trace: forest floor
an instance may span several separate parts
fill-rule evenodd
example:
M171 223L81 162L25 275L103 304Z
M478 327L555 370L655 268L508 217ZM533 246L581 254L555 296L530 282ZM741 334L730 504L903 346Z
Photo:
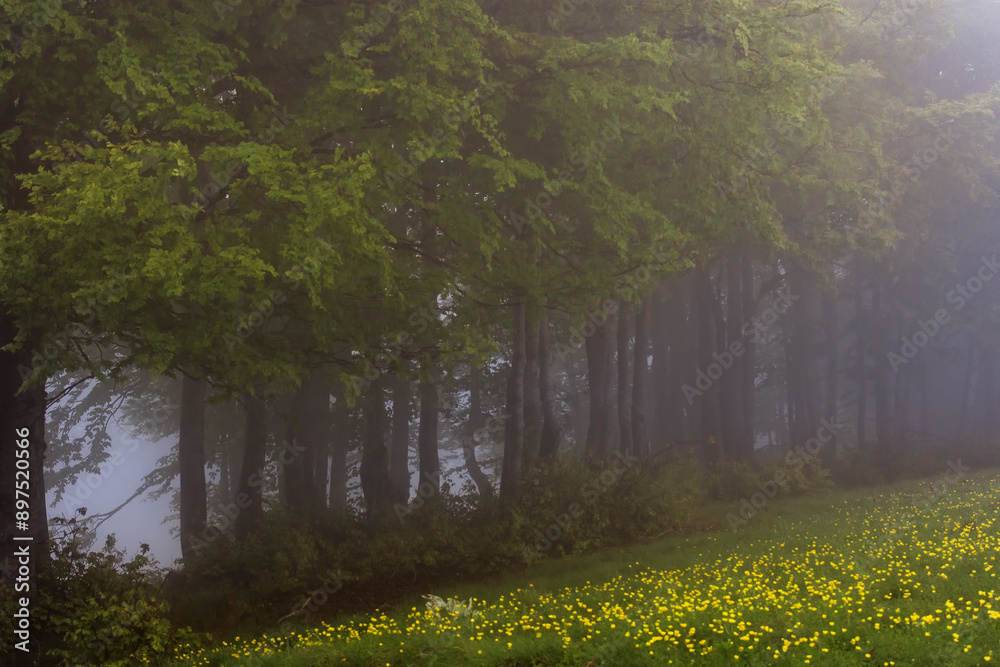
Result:
M877 665L974 666L1000 663L1000 598L997 574L1000 551L1000 470L964 473L956 482L942 483L942 477L794 498L775 498L736 531L728 529L725 516L738 513L737 502L705 507L706 519L722 528L689 536L670 536L628 547L540 562L527 571L432 592L446 599L473 600L472 608L429 610L426 599L414 598L384 614L355 615L285 633L221 642L168 662L172 665L506 666L785 665Z

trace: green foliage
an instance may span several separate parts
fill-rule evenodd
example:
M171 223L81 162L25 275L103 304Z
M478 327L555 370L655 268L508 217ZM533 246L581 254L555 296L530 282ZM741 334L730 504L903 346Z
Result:
M367 521L358 516L346 521L324 518L308 521L281 510L266 513L262 530L238 542L222 536L203 548L168 589L175 621L215 631L248 625L263 626L308 605L307 598L325 600L315 612L326 616L348 608L380 606L432 582L472 579L520 569L542 557L584 553L654 535L687 529L703 494L696 461L682 459L659 468L637 461L595 470L576 460L562 460L550 467L540 467L528 473L523 499L508 509L491 502L478 507L473 496L453 494L448 490L377 520ZM565 527L548 548L538 548L539 536L561 522ZM336 592L319 595L320 586L336 577Z
M120 600L117 595L108 596L102 593L96 598L88 598L84 606L70 622L64 638L67 648L51 650L52 655L65 659L70 664L98 664L119 667L141 663L165 654L172 637L171 624L167 619L168 607L167 602L151 600L143 589L139 589Z
M318 581L322 574L319 540L314 530L300 519L285 511L270 512L260 529L238 543L226 535L207 542L178 575L179 583L168 586L167 590L176 616L193 625L214 628L230 627L247 619L262 620L275 609L287 608L296 595Z
M710 499L724 501L738 500L760 490L756 486L761 480L761 475L746 463L726 460L716 463L706 474L706 484L707 494Z
M160 593L163 573L147 555L149 545L142 545L140 551L129 558L125 551L116 548L114 536L109 536L102 550L89 552L82 548L85 531L83 524L74 519L66 520L59 518L53 520L50 558L38 572L39 600L31 610L37 621L35 627L40 644L46 649L45 665L55 660L67 665L134 665L164 656L169 648L181 641L195 645L211 639L184 628L176 628L169 622L169 606ZM5 594L0 600L0 606L12 604ZM5 613L5 621L12 616Z
M801 456L802 464L784 465L773 464L763 469L761 475L763 479L778 480L780 470L784 475L779 483L784 492L794 496L828 489L833 486L830 472L823 464L822 460L817 456Z
M861 449L853 451L843 460L836 460L831 470L832 479L838 486L847 487L869 486L885 482L885 476L878 462L875 457L875 453L871 446L867 446Z
M783 459L766 463L755 469L747 463L731 461L724 461L715 465L705 474L709 498L722 501L737 501L760 492L762 484L773 481L781 488L782 493L792 495L800 495L830 488L833 484L830 471L824 467L820 459L814 456L797 456L790 462Z

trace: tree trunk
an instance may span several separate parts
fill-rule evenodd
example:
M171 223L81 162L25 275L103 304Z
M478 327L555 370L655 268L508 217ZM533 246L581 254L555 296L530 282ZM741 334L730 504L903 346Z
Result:
M469 417L466 427L466 432L463 438L463 452L465 465L472 479L476 486L481 500L487 500L492 499L494 492L492 485L488 477L482 470L476 457L475 448L476 444L475 437L477 431L485 425L486 417L482 407L483 368L470 368L470 404Z
M715 298L707 268L702 266L695 270L697 297L698 347L698 358L700 371L707 373L709 368L715 361L713 355L716 351L716 338L712 313ZM718 378L712 378L710 385L697 400L701 415L701 420L704 461L709 464L715 463L721 460L722 452L718 427Z
M418 433L418 447L420 480L419 485L429 482L433 488L433 495L439 494L440 488L440 465L438 447L439 387L437 379L439 371L435 366L432 370L432 380L420 383L419 387L420 401L420 411Z
M392 420L392 429L389 459L389 471L392 487L392 504L408 505L411 487L409 464L409 442L412 396L412 386L410 380L394 376L391 382L393 407Z
M753 260L750 252L744 248L741 262L742 312L740 329L739 333L745 352L738 362L741 366L742 394L742 403L744 410L744 422L743 427L749 440L750 454L756 449L755 411L756 395L755 391L756 369L756 344L753 336L744 335L744 328L752 325L757 309L753 270Z
M348 424L348 417L347 410L341 399L333 407L333 413L331 418L332 428L332 435L329 446L330 452L330 474L329 507L334 517L343 518L347 516L347 488L348 480L347 457L349 444L346 433ZM337 398L342 399L338 392Z
M740 361L744 348L742 337L743 298L741 258L738 252L732 252L726 262L727 302L725 325L726 340L719 350L723 366L727 363L731 366L725 370L721 382L725 400L721 415L724 432L724 442L728 455L735 461L750 461L753 445L751 436L746 430L746 410L743 404L744 390L742 374L743 366Z
M266 426L266 407L264 401L252 394L248 393L243 395L244 419L244 449L236 499L239 512L235 520L235 527L238 538L242 538L260 528L263 520L262 495L264 484L264 473L267 435Z
M287 435L282 456L285 496L288 506L294 510L313 513L324 506L320 492L316 485L315 463L317 450L325 452L329 435L329 387L323 373L314 370L305 380L297 392L287 424Z
M390 496L391 483L388 470L388 452L385 445L386 425L386 415L384 391L385 378L381 375L371 383L369 390L370 394L365 412L365 432L360 473L361 488L366 502L368 519L374 519L386 515L391 505Z
M856 359L857 409L857 443L859 452L867 446L867 432L868 374L867 353L868 337L867 332L869 319L866 313L864 298L864 286L862 269L858 269L858 281L855 296Z
M826 401L824 417L836 423L839 413L839 333L840 329L837 311L837 299L831 294L824 294L822 301L824 325L826 372ZM824 445L822 456L827 463L832 462L835 458L838 444L837 439L837 431L833 431L829 442Z
M982 435L984 444L992 451L995 445L994 440L996 436L996 413L997 409L996 396L996 348L992 345L987 345L983 350L981 367L983 418L983 428Z
M539 448L539 456L542 460L551 462L557 455L561 440L561 428L557 412L552 363L552 346L548 323L547 313L544 309L540 316L538 332L539 336L539 391L542 414L542 430Z
M650 297L648 295L640 305L635 314L635 331L631 407L632 439L632 450L636 456L646 456L650 453L649 438L646 421L648 345L648 318Z
M623 301L619 309L618 317L616 366L617 372L617 404L619 431L620 431L619 450L631 455L634 451L632 419L633 393L633 374L629 363L632 356L630 346L632 334L631 330L633 322L633 309L630 303Z
M814 291L803 271L793 264L788 263L789 288L791 292L800 295L800 300L790 308L788 316L790 327L789 368L787 369L790 397L794 397L794 412L792 416L791 436L792 446L800 446L814 436L820 424L818 392L819 384L811 371L813 360L818 357L809 309L810 305L814 303Z
M697 277L693 272L677 280L677 294L670 299L670 309L667 314L669 326L668 338L671 349L669 373L673 377L694 381L699 369L699 353L701 342L699 324L700 310L698 306ZM672 379L668 384L670 395L674 398L669 402L670 428L672 441L693 442L699 439L702 426L702 400L688 400L679 381Z
M962 439L966 439L974 432L970 427L970 410L972 389L974 385L978 366L979 349L971 333L967 335L968 345L968 351L961 406L959 420L959 432Z
M671 334L672 330L670 317L683 317L683 312L667 312L676 299L668 298L669 280L664 280L647 298L645 304L650 350L652 358L650 366L649 382L652 393L649 400L651 412L649 428L649 436L651 440L664 445L676 440L676 422L672 396L673 386L677 381L686 382L690 379L682 375L672 362L671 345L677 346L678 342Z
M532 467L539 454L542 431L542 405L541 407L539 344L540 320L537 307L528 307L526 313L525 370L523 391L524 399L524 439L522 461L522 473Z
M182 558L189 559L196 554L195 540L201 540L207 529L207 511L205 465L205 402L207 383L204 379L193 379L185 374L182 380L182 390L178 456L180 485L180 535Z
M520 482L521 462L524 433L524 400L523 391L526 360L526 334L525 307L523 303L512 304L512 342L511 363L507 384L505 438L500 491L500 497L509 501L516 500L520 495Z
M593 334L586 338L585 346L587 355L589 399L589 417L586 444L586 455L595 460L604 460L610 453L614 428L612 413L613 400L612 393L613 378L614 340L612 333L612 316L608 315L606 321L593 325Z
M876 433L879 462L889 481L894 481L896 477L897 463L892 455L895 445L893 438L896 418L895 409L894 375L887 355L891 350L896 338L890 328L889 321L893 318L883 315L883 287L879 285L875 287L873 309L875 314L877 347L875 356L876 362Z

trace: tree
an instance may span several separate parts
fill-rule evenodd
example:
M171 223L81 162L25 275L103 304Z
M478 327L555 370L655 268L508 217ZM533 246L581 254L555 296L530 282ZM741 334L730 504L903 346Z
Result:
M178 458L180 481L180 540L183 558L190 560L196 553L194 540L204 535L207 527L207 510L205 468L205 403L208 384L204 378L195 378L185 374L182 379L180 430L178 446Z

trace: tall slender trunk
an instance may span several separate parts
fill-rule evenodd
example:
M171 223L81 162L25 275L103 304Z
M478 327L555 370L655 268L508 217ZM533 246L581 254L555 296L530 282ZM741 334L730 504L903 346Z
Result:
M614 438L613 399L612 393L614 377L612 372L615 349L613 331L613 315L608 314L605 321L594 325L593 334L588 337L585 344L588 366L588 378L590 407L586 446L586 454L594 460L603 460L609 456Z
M822 300L825 342L826 378L826 403L823 416L836 422L839 414L839 319L837 313L837 299L831 294L825 294ZM836 430L822 451L822 457L829 462L833 460L836 454L838 442Z
M755 412L756 346L752 336L744 335L744 328L751 327L756 313L756 295L755 291L752 254L744 248L741 261L742 319L739 333L745 351L739 362L741 366L742 394L742 403L744 410L744 429L747 434L751 454L756 447Z
M973 432L970 423L970 410L972 389L974 385L978 366L979 349L973 336L967 334L968 350L966 368L964 376L963 390L960 411L958 430L963 439L968 438Z
M384 391L385 378L381 375L371 383L369 389L370 393L365 411L365 431L360 474L361 487L366 502L368 519L384 516L391 506L390 497L391 484L388 469L388 453L385 442L386 428L386 415Z
M470 368L470 403L469 416L463 441L463 449L464 461L469 474L476 486L481 500L490 500L494 494L493 486L488 477L481 468L476 457L475 446L475 433L486 424L486 415L482 406L482 395L484 370L480 368Z
M876 363L876 388L876 435L879 461L890 482L896 478L897 464L892 454L895 446L893 439L895 431L896 412L894 387L895 377L887 356L896 338L891 330L892 313L887 317L883 311L883 286L877 285L874 292L873 308L876 320L875 328L877 344L875 357Z
M420 486L426 482L431 483L435 496L440 490L440 466L438 446L439 392L438 376L440 371L435 365L431 370L432 378L419 384L420 407L418 433L418 446Z
M668 337L671 348L669 373L677 378L669 381L669 391L672 398L669 404L670 426L669 431L673 440L692 442L699 439L703 423L701 409L705 402L700 399L689 403L682 390L680 379L693 380L698 372L700 361L699 356L701 343L700 324L701 310L698 303L698 283L696 275L692 273L679 278L676 286L677 294L671 297L668 314L669 332Z
M500 497L506 500L516 500L520 495L520 482L521 462L524 433L524 402L523 391L526 360L526 334L525 305L522 303L512 304L512 341L511 364L508 377L506 401L507 405L504 448L500 492Z
M542 414L540 380L539 338L540 316L538 308L533 304L526 309L525 372L523 385L524 405L524 439L522 461L522 470L526 471L532 467L539 454L542 431Z
M392 504L406 505L409 501L411 483L409 465L409 445L412 396L412 386L410 380L395 376L391 380L393 410L389 460L389 472L392 489Z
M716 337L712 310L715 306L715 299L707 267L702 266L695 270L697 301L698 341L698 358L700 370L707 373L709 368L714 362L713 354L716 350ZM703 457L706 463L716 463L722 459L722 451L718 426L718 378L713 378L713 382L697 400L701 414L701 435L703 443Z
M552 358L553 351L549 330L547 312L543 309L540 315L538 332L539 336L539 392L542 414L542 430L539 448L539 458L545 461L551 461L555 458L559 448L562 434L556 407L555 389L553 377Z
M892 441L899 450L905 449L910 439L909 414L908 406L909 398L909 387L912 375L912 365L907 365L899 368L894 374L894 392L895 418L893 428ZM901 318L897 313L896 324L896 331L902 331L904 326Z
M671 317L678 317L680 313L667 311L674 300L667 296L670 284L670 280L665 280L647 297L645 306L647 313L648 335L652 359L650 364L649 381L651 392L649 399L651 414L648 430L650 439L662 445L677 439L675 431L678 425L675 418L673 389L671 380L687 381L687 377L681 375L671 362L671 345L677 346L677 340L671 336Z
M238 537L242 538L260 528L263 519L262 492L265 480L264 475L267 433L266 428L266 407L264 401L252 394L243 394L244 421L244 449L238 485L236 502L240 510L235 520L235 528Z
M864 296L865 286L863 279L863 269L859 269L855 297L856 361L857 409L857 443L859 451L865 448L867 444L867 429L868 377L867 351L869 318L866 313Z
M812 372L813 360L818 357L809 308L815 303L815 292L802 269L789 262L788 267L790 291L801 296L800 300L789 308L790 312L787 316L790 326L790 335L787 373L789 382L789 396L794 399L794 409L791 426L792 446L801 446L814 435L819 425L819 383Z
M333 407L333 413L331 419L330 464L329 508L334 516L340 518L346 517L347 509L347 488L348 480L347 457L349 446L346 434L348 422L348 415L339 392L335 395L339 399Z
M632 356L630 352L630 343L632 335L633 315L633 309L630 303L622 301L618 315L617 346L617 397L618 419L620 434L619 449L623 452L630 454L634 452L632 415L633 397L632 374L629 362Z
M635 320L635 330L631 411L633 451L638 456L645 456L649 454L650 449L646 418L647 387L648 341L649 296L647 296L636 311Z
M721 380L723 396L725 400L721 416L724 431L724 442L728 455L733 459L739 461L748 461L752 454L753 443L750 435L746 429L746 412L743 402L743 366L740 362L740 358L745 352L742 336L743 297L741 258L739 252L732 252L726 261L727 303L725 326L725 344L719 347L723 365L727 362L731 366L725 370Z
M325 452L329 431L329 388L325 376L319 371L313 371L303 382L296 394L288 422L284 446L286 450L283 466L285 498L289 508L304 512L315 512L325 505L316 483L315 463L317 450Z
M205 533L207 525L207 511L204 446L205 442L205 402L207 383L204 379L194 379L185 374L182 380L181 408L178 453L180 488L180 536L182 557L187 560L196 554L195 541Z
M925 354L921 357L919 367L920 415L920 428L922 436L926 442L930 442L929 419L930 407L929 402L928 381L928 360Z
M996 413L997 407L996 398L996 346L987 344L983 351L981 367L982 387L983 423L983 438L984 444L993 449L995 444L996 432Z
M784 376L786 391L786 395L784 415L785 427L789 448L794 444L796 434L794 430L797 410L798 388L797 378L795 374L796 367L792 360L792 335L790 326L783 326L781 340L784 364Z

